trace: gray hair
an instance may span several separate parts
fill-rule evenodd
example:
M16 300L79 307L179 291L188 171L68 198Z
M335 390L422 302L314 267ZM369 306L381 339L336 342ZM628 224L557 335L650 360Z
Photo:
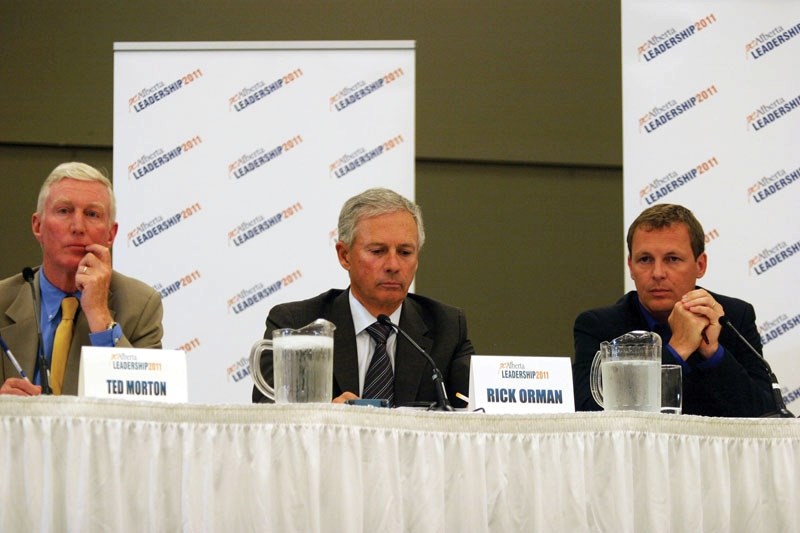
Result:
M371 188L351 198L345 202L340 212L338 223L338 240L351 247L355 238L356 226L359 220L402 211L409 212L416 223L418 232L418 246L421 250L425 240L425 234L421 210L418 205L392 190L384 188Z
M40 217L44 218L44 207L52 186L60 181L64 179L71 179L90 182L98 182L105 186L108 192L109 200L109 223L112 224L116 221L116 209L114 196L111 182L101 171L87 164L78 162L69 162L58 165L45 180L40 190L37 203L37 212Z

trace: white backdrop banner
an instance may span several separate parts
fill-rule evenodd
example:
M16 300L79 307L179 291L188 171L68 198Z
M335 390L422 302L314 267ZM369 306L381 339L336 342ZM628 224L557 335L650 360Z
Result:
M800 297L800 225L795 217L800 199L800 98L800 2L781 0L741 0L699 1L622 0L622 35L625 229L643 209L657 203L679 203L691 209L704 226L710 267L701 284L711 290L749 301L755 306L764 352L779 379L788 408L800 412ZM626 276L628 290L634 286Z
M164 347L187 351L190 403L249 403L252 385L247 355L252 344L263 336L268 310L277 303L308 298L332 287L347 287L348 278L335 257L337 215L344 200L370 187L385 186L414 199L414 127L415 53L413 41L367 42L123 43L114 44L114 183L118 204L119 232L114 249L114 268L147 282L161 292L164 304Z

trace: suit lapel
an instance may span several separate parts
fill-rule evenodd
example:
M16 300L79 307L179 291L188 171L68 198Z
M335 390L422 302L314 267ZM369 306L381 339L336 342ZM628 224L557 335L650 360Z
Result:
M629 306L629 311L626 318L627 323L624 327L626 332L637 330L649 330L648 324L642 312L641 306L638 298L638 294L634 291L632 291L627 305Z
M395 356L395 401L398 406L415 401L423 379L430 379L430 368L425 358L402 335L398 334ZM428 336L428 328L421 315L417 304L412 300L407 298L404 302L399 324L400 328L404 331L429 354L433 345L433 339Z
M14 323L2 329L2 335L23 369L29 377L33 379L36 362L38 342L34 312L33 300L28 283L22 283L15 299L6 311L6 315ZM18 377L9 362L5 373L6 377ZM35 288L38 293L38 275L35 281ZM13 369L13 373L8 372Z
M339 393L349 391L358 394L359 387L358 359L352 314L350 310L349 297L349 291L344 291L334 299L329 312L324 318L334 323L336 327L334 334L334 378L340 389Z
M37 328L34 313L33 299L28 284L23 282L15 299L6 311L6 315L13 323L0 331L9 346L26 374L32 379L35 369L38 345ZM77 386L79 371L81 349L84 344L90 345L88 321L81 311L77 318L64 379L65 390L69 390L67 386L73 383ZM114 279L112 273L112 287L109 292L109 306L111 310L112 318L116 315L113 304L113 291ZM38 268L34 279L34 287L37 295L41 294L39 282L40 272ZM6 377L15 376L17 371L10 367L4 368Z

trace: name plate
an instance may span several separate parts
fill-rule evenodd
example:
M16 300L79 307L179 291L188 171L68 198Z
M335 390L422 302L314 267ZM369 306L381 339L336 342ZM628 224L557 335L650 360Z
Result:
M186 403L188 399L187 370L185 351L179 350L169 350L83 346L81 354L78 395L97 398L117 398L137 400L146 400L173 403Z
M470 364L469 410L482 409L487 413L502 414L542 413L567 413L574 412L574 397L570 357L508 356L479 356L473 355Z

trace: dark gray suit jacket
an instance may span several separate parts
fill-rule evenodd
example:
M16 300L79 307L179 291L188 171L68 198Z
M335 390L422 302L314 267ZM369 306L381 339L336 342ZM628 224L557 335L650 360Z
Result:
M123 334L117 345L121 347L161 348L163 307L159 293L145 283L113 271L110 285L109 306L114 321L120 324ZM20 274L0 281L0 333L31 381L34 375L38 342L32 293L28 284ZM63 394L77 395L81 346L91 346L88 321L83 313L78 313L63 382ZM0 366L0 383L11 377L20 377L6 357ZM40 299L39 274L38 270L34 279L36 295Z
M465 403L455 397L455 392L468 393L470 356L476 353L467 336L466 318L461 310L415 294L408 294L404 302L399 326L432 357L443 374L448 396L454 407L464 407ZM350 308L348 290L332 289L311 299L277 305L271 309L266 322L265 338L272 338L272 330L287 328L299 329L319 318L328 320L337 326L334 333L333 398L347 391L359 393L358 360L353 320ZM426 359L403 337L398 336L395 357L395 404L400 406L414 402L435 402L437 398L431 377L431 369ZM265 352L261 360L262 372L270 384L272 383L272 352ZM254 387L252 396L253 402L263 402L268 400Z
M704 369L696 365L704 360L699 353L692 354L687 361L692 371L683 375L683 412L687 414L734 417L757 417L776 410L771 392L771 382L763 364L729 328L723 328L718 341L725 351L720 366ZM589 384L591 363L601 341L609 341L630 331L648 329L648 324L642 313L636 291L631 291L613 305L584 312L577 317L574 327L575 355L573 375L576 410L599 410L600 406L593 400ZM761 341L755 324L755 313L751 304L738 299L710 293L722 306L731 322L758 351L762 351ZM663 364L676 364L675 358L664 346L662 356Z

